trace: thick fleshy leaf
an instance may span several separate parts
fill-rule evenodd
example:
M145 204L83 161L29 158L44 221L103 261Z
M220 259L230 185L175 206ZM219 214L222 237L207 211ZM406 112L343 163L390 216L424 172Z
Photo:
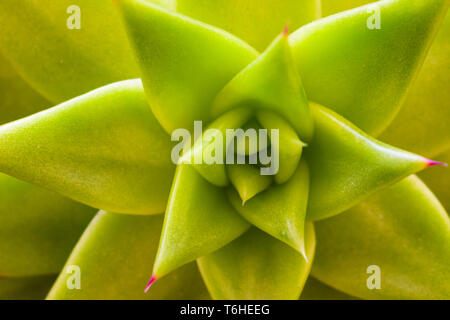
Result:
M380 137L382 141L422 154L429 157L434 157L450 147L450 131L449 127L450 111L449 103L450 99L450 92L449 88L450 78L450 13L447 13L445 20L432 46L416 81L410 90L404 105L392 123Z
M316 256L312 274L322 281L349 294L366 299L450 299L450 219L438 201L422 182L417 177L413 176L371 197L366 201L338 216L316 223L317 241ZM379 266L380 289L368 289L367 283L376 284L374 278L379 275L372 270L367 271L369 266Z
M269 136L272 129L276 129L279 130L279 135L278 146L271 145L272 151L279 152L279 170L274 179L278 183L283 183L289 180L295 172L300 160L303 148L306 144L301 141L296 133L284 119L272 113L264 111L258 111L257 118L261 125L268 130Z
M267 50L232 79L220 92L217 96L211 108L211 113L214 118L230 109L244 106L249 108L262 109L266 109L275 112L289 121L301 138L307 141L311 139L313 132L313 123L306 96L302 86L301 80L296 70L290 49L287 37L287 28L281 33L267 49Z
M61 193L69 197L97 208L113 209L117 212L150 214L164 212L174 171L170 156L171 148L170 138L160 126L149 108L140 80L129 80L106 86L42 112L0 127L0 170L19 178Z
M208 294L198 271L197 266L193 263L187 265L156 283L149 294L144 293L145 285L148 279L148 266L155 257L159 236L163 221L163 216L139 216L127 215L105 212L100 212L90 224L78 243L47 298L52 299L161 299L165 300L180 299L208 299ZM67 288L67 283L73 280L74 273L69 266L78 266L80 273L80 290Z
M257 52L244 42L221 30L147 2L143 0L115 0L123 17L124 23L135 51L140 67L145 90L155 115L167 132L171 132L178 128L192 129L195 120L208 121L210 105L215 96L230 79L256 57Z
M437 167L421 172L419 176L427 185L433 192L437 197L446 210L450 213L450 168L446 167ZM450 164L450 149L445 152L437 156L436 159L445 163Z
M344 11L364 5L370 3L377 2L374 0L323 0L321 1L322 5L322 16L325 17L332 14L338 13Z
M301 294L300 300L353 300L357 299L335 289L323 283L311 276L310 276L306 282L306 283Z
M249 200L243 205L237 192L230 188L228 193L230 201L236 210L246 219L254 225L267 233L291 246L306 257L304 236L306 211L308 198L309 184L309 176L308 167L305 161L301 162L293 176L287 183L275 186Z
M96 210L70 200L52 192L39 188L6 175L0 174L0 277L19 277L57 273L63 265L80 235L93 216Z
M233 152L235 150L228 150L227 130L232 129L239 128L248 121L252 114L251 110L241 108L230 111L218 118L210 124L200 139L196 140L193 146L180 160L183 163L189 163L208 181L217 186L226 186L229 182L226 171L225 166L228 151Z
M208 254L224 246L244 233L250 226L234 209L228 202L224 190L209 183L190 165L181 164L177 168L167 208L158 252L153 269L153 276L158 279L183 265L200 257Z
M238 193L243 205L247 201L252 198L256 195L270 187L274 178L270 175L261 175L259 167L253 165L247 164L230 164L226 166L227 173L231 183Z
M221 28L243 39L260 51L264 50L276 36L285 25L289 24L294 30L307 23L314 20L320 16L320 3L316 0L286 0L280 1L264 0L176 0L176 10L181 13Z
M371 194L401 179L436 163L427 159L382 143L372 138L332 111L316 104L311 105L315 119L316 129L314 139L304 153L308 160L311 179L310 196L307 215L307 220L319 220L337 214L349 208Z
M257 299L298 299L310 271L315 249L315 238L313 225L309 222L306 226L306 250L309 262L304 259L300 254L287 245L257 229L253 228L240 237L223 248L211 254L197 260L202 276L211 295L215 299L246 299L250 300Z
M25 82L19 75L12 66L9 61L0 54L0 124L6 123L39 111L52 104L40 95Z
M45 298L54 281L56 277L56 273L55 275L49 275L29 277L11 278L0 278L0 300L41 300Z
M268 148L270 145L269 136L271 131L269 131L266 139L260 139L259 134L254 135L250 135L244 139L237 139L235 150L236 154L244 156L253 155ZM247 130L254 129L257 134L261 128L263 129L259 123L255 119L251 119L250 121L245 124L242 128L244 132L248 132Z
M112 5L110 0L79 0L75 1L67 0L42 0L38 1L30 0L2 0L0 4L0 20L2 24L0 31L0 49L13 63L18 70L40 93L53 102L61 102L112 82L138 77L137 68L124 32L121 27L120 20ZM73 25L76 13L71 5L76 5L80 10L80 29L69 29L68 25Z
M332 109L344 116L366 132L377 135L391 122L404 99L407 90L420 67L430 45L450 2L446 0L385 0L319 20L301 28L289 37L293 53L309 99ZM379 10L381 24L379 29L370 28L377 12Z

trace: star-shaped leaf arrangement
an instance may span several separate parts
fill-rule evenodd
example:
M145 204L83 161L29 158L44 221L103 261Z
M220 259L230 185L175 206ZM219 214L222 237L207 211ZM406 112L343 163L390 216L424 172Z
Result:
M411 118L426 106L410 107L410 94L428 102L417 83L433 88L434 77L420 73L428 52L446 57L433 41L442 28L450 0L383 0L345 11L369 1L329 1L320 11L320 0L286 1L186 0L170 1L130 0L78 1L87 18L84 26L74 34L54 27L60 22L53 14L69 3L41 5L29 0L23 11L13 0L0 3L0 17L9 21L0 35L6 70L17 70L12 87L24 92L23 100L13 100L20 92L11 93L11 101L20 101L18 116L7 114L2 122L18 118L27 103L35 111L55 102L59 105L0 126L0 172L0 180L0 222L0 262L0 275L17 278L19 287L29 278L36 286L36 296L60 273L47 298L53 299L129 298L139 299L307 299L313 287L332 294L334 289L362 299L450 298L450 220L443 206L415 173L442 163L430 159L448 150L448 126L441 125L439 116L425 118L423 123L439 123L427 134L421 125L413 125L421 135L440 138L418 149L418 155L395 146L410 147L414 132L405 138ZM67 267L76 265L84 272L83 291L67 290ZM382 290L368 290L367 272L373 264L382 268L384 283ZM438 193L448 181L431 171L423 176ZM30 224L20 232L20 242L14 234L19 227ZM28 29L32 24L40 24L34 35ZM448 71L437 78L441 82L449 77ZM86 227L95 209L100 210ZM436 41L447 38L439 33ZM318 19L323 14L339 13Z

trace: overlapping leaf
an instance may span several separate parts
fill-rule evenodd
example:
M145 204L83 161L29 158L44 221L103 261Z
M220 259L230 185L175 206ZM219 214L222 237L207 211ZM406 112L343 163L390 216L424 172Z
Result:
M167 208L158 252L152 274L158 279L181 266L200 257L219 249L245 232L250 226L234 209L227 200L224 190L209 183L190 165L180 164L177 169Z
M260 56L237 75L218 93L211 108L211 113L214 118L228 110L235 108L244 106L249 108L270 110L280 115L290 122L292 126L302 139L309 141L313 134L313 122L306 95L302 86L301 80L296 70L287 38L287 29L280 35L279 35L269 47Z
M231 182L231 183L238 193L244 206L245 202L252 198L256 195L270 187L273 181L272 176L268 175L261 175L259 167L248 164L232 164L226 166L228 176Z
M0 54L0 124L12 121L42 110L46 107L52 106L50 105L52 104L36 92L24 81L14 69L9 61Z
M93 216L95 210L51 192L20 181L0 173L0 277L21 277L57 273L63 265L71 250L76 243L78 238Z
M181 13L223 29L239 37L260 51L263 51L283 28L288 24L294 30L307 23L316 19L320 16L320 5L319 1L313 0L285 0L281 3L273 0L248 0L244 1L238 0L176 0L176 10Z
M166 131L171 133L174 129L183 128L192 129L195 120L210 121L209 112L210 105L216 95L231 78L256 57L256 51L239 39L221 30L167 10L142 0L117 0L118 5L140 66L145 90L155 115Z
M305 231L305 220L309 188L309 177L308 166L304 160L298 167L292 178L284 184L271 187L270 189L257 195L243 204L236 191L229 189L229 198L235 209L246 219L254 225L274 237L294 248L306 258L304 233Z
M109 85L32 116L0 127L0 170L22 179L59 192L67 196L97 208L113 209L118 212L151 214L164 211L171 184L174 168L170 158L171 146L169 137L159 125L147 103L140 80L130 80Z
M447 13L445 20L430 50L416 81L410 90L404 105L392 123L380 137L381 140L389 143L424 155L430 157L434 157L450 147L450 131L449 127L450 111L449 103L450 99L450 90L448 89L450 81L450 30L450 13Z
M223 248L198 260L200 271L209 291L214 299L298 299L310 271L315 249L315 238L313 224L307 223L305 232L306 244L306 253L309 263L297 252L285 244L255 228L251 229L243 235Z
M370 194L428 166L434 164L430 160L390 146L375 140L332 111L316 104L311 104L316 126L314 139L304 151L310 168L311 183L307 219L312 220L322 219L342 212L362 200Z
M61 102L112 82L138 77L137 68L127 42L126 37L117 14L112 5L110 0L79 0L75 2L70 0L42 0L38 1L28 0L2 0L0 4L0 19L2 26L0 33L0 49L19 71L40 93L53 102ZM71 16L67 12L70 5L76 5L80 8L81 29L68 29L67 20Z
M405 96L406 92L422 63L428 49L450 3L448 0L386 0L319 20L301 28L290 36L293 53L309 99L334 110L354 123L367 133L377 135L388 125L397 112ZM380 29L368 27L378 11L381 21Z
M209 296L202 281L196 265L192 263L183 267L156 283L152 289L151 294L144 294L145 283L148 279L148 267L155 257L161 228L163 220L162 216L135 216L104 212L100 212L91 223L78 243L49 294L47 299L173 299L208 299ZM81 290L67 288L67 282L73 274L68 267L74 264L80 268L80 282Z
M351 295L367 299L450 299L450 271L448 267L450 263L450 221L448 215L435 197L417 177L413 176L377 194L341 215L315 223L317 236L317 249L312 274L320 280ZM381 289L369 290L367 286L367 280L372 275L365 270L372 265L380 267Z

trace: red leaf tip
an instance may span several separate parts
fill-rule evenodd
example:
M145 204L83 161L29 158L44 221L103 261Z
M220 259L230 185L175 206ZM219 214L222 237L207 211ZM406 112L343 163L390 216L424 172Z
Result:
M148 293L147 292L153 284L154 282L158 280L156 276L154 275L152 275L144 291L144 293Z
M289 30L289 24L286 24L286 25L283 30L282 35L286 37L288 36Z
M427 159L426 162L426 167L436 166L437 165L447 167L448 165L447 163L439 162L432 160Z

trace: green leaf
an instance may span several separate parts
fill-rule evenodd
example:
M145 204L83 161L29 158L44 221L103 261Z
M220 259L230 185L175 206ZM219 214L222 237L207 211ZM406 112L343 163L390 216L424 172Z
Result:
M20 181L6 175L0 174L0 277L21 277L57 273L63 265L80 235L92 217L96 210L72 201L57 194Z
M386 0L319 20L301 28L289 37L293 53L309 99L334 110L354 123L368 134L377 135L392 121L405 97L406 92L420 67L450 3L448 0ZM374 18L374 9L379 8L381 29L369 29L368 27Z
M254 136L250 135L244 139L237 139L235 149L235 153L240 156L244 156L253 155L269 147L270 145L269 137L270 131L266 139L260 139L259 134ZM242 127L241 127L244 132L247 132L248 129L254 129L257 134L261 128L263 129L259 123L253 118Z
M442 167L435 167L420 173L419 176L427 185L433 192L437 197L449 213L450 211L450 168ZM445 163L450 164L450 148L447 151L437 156L437 159Z
M144 289L148 279L149 265L155 256L163 219L162 215L154 216L139 216L127 215L105 212L100 212L90 224L78 243L47 298L52 299L159 299L167 300L174 299L207 299L209 296L194 262L187 265L156 283L149 294L145 294ZM69 267L74 265L79 266L81 290L67 288L67 282L70 282L74 274Z
M243 205L250 199L261 192L267 189L271 186L273 179L271 175L261 175L260 168L254 165L246 164L228 164L226 167L227 173L231 183L238 193Z
M79 0L75 1L67 0L42 0L38 1L30 0L2 0L0 4L0 20L2 24L0 31L0 49L13 63L19 72L28 81L45 97L54 102L61 102L112 82L138 77L137 69L118 16L113 7L110 0ZM68 29L67 21L73 13L68 15L67 11L70 5L77 5L80 9L81 29Z
M301 294L300 300L353 300L357 299L335 289L315 279L314 277L310 276L307 281Z
M338 13L344 11L364 5L369 3L378 2L374 0L323 0L325 1L321 1L322 5L322 16L325 17L332 14Z
M270 110L280 115L290 122L293 127L300 137L306 141L311 139L313 132L313 123L306 96L302 86L301 80L296 70L287 38L287 28L283 34L279 35L263 54L262 54L231 80L220 92L217 96L211 108L211 113L214 118L231 109L244 106L250 108Z
M209 291L214 299L227 299L231 300L238 299L254 300L265 299L298 299L310 270L315 248L315 238L313 225L309 222L306 226L306 250L309 263L297 252L285 244L262 232L255 228L251 229L242 236L223 248L211 254L197 260L203 278Z
M309 176L308 167L305 161L301 162L293 176L287 183L271 187L270 189L257 195L243 204L237 193L231 187L228 194L230 201L236 210L246 219L254 225L279 240L284 242L302 254L306 259L304 235L305 227L305 220L308 197L309 185Z
M193 147L179 160L183 163L189 163L208 181L217 186L227 186L229 182L226 171L225 166L228 149L227 140L228 134L225 132L230 129L239 128L248 121L252 114L251 110L241 109L232 110L221 116L211 123L200 139L195 142ZM216 158L220 160L213 163L209 163ZM220 152L222 152L222 156L220 158Z
M446 212L426 186L417 177L413 176L373 196L366 201L338 216L316 223L317 243L316 256L312 273L318 279L348 294L367 299L450 299L450 220ZM381 275L381 289L368 290L367 283L368 279L374 272L367 273L367 268L373 265L379 266Z
M6 123L39 111L52 104L32 89L21 77L15 70L7 59L0 54L0 124Z
M294 30L305 24L318 18L320 13L320 5L319 1L313 0L286 0L282 1L264 0L248 0L244 1L236 0L176 0L176 10L181 13L223 29L243 39L260 51L264 50L276 36L283 27L289 24Z
M40 300L44 299L48 291L51 287L57 275L45 275L43 276L28 277L12 278L0 278L0 300Z
M181 164L177 168L165 217L158 253L154 264L153 275L158 279L188 262L210 253L224 246L244 233L250 226L233 208L228 202L224 190L209 183L194 169L189 165Z
M315 117L316 129L315 136L309 147L304 150L310 167L311 183L307 220L319 220L337 214L351 207L369 195L411 174L421 170L436 163L427 159L382 143L370 137L334 112L316 104L311 104L312 110Z
M450 37L450 13L447 13L445 20L433 44L416 81L410 90L404 105L397 116L392 123L380 137L380 139L394 145L423 154L429 157L434 157L443 152L450 147L450 132L449 128L450 110L449 104L450 98L450 90L447 89L450 82Z
M279 152L279 170L274 178L276 183L285 183L292 177L299 163L302 153L303 147L307 145L301 141L296 133L284 119L270 112L258 111L257 118L261 125L268 130L269 136L272 129L279 129L279 140L275 139L276 145L272 145L272 152Z
M242 41L223 31L181 15L164 9L142 0L116 0L130 38L136 53L137 59L141 68L144 87L154 113L156 117L164 128L169 133L178 128L192 129L195 120L208 121L210 105L215 96L230 79L256 57L256 51Z
M164 212L175 167L170 160L171 145L169 136L164 132L151 112L139 80L129 80L106 86L47 110L29 117L0 127L0 170L11 175L58 192L64 195L97 208L113 209L117 212L150 214Z

